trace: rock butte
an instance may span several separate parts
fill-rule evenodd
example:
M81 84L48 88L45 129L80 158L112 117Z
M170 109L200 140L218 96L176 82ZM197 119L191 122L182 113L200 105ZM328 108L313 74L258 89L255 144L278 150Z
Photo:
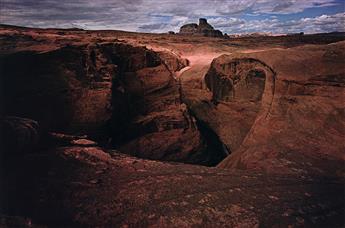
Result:
M227 40L198 36L178 36L130 33L118 31L89 31L81 30L35 29L1 26L0 33L1 94L1 129L2 135L0 223L4 227L57 226L78 227L82 226L157 227L338 227L344 227L344 176L345 72L344 67L345 47L344 34L337 33L297 36L241 38Z
M216 30L209 24L208 23L206 19L202 18L200 18L199 21L199 25L194 23L183 25L180 29L179 34L186 35L196 35L208 37L223 37L223 35L221 31L220 30Z

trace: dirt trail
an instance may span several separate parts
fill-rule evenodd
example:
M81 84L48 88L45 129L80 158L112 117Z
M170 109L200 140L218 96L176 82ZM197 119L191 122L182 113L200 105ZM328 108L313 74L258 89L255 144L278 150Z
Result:
M205 53L207 54L201 53L197 53L193 55L182 56L190 61L190 66L186 69L182 69L179 73L178 75L182 82L187 82L191 80L195 80L197 79L202 80L203 77L206 73L213 59L221 55L221 53Z
M232 54L232 52L211 52L213 51L208 52L204 52L201 50L200 52L196 52L191 54L186 54L182 55L183 58L188 59L188 60L190 64L188 67L184 68L176 74L177 78L181 78L182 84L187 84L189 81L194 80L203 80L203 78L207 72L212 61L216 58L224 54ZM282 50L282 48L266 48L264 49L252 49L238 50L234 50L234 52L245 53L245 54L265 51L272 50Z

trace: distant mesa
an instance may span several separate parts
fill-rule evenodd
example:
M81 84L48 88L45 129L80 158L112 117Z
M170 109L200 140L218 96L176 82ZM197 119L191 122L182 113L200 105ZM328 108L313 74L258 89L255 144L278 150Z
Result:
M223 35L221 31L220 30L216 30L209 24L205 18L200 18L199 21L199 25L195 23L188 24L184 25L180 28L179 34L186 35L199 35L209 37L223 37Z

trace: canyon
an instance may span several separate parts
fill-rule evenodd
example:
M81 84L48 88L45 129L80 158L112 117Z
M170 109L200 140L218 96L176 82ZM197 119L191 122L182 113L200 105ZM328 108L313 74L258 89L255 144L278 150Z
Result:
M145 227L339 227L344 226L345 76L345 35L340 33L271 37L247 37L230 39L196 36L182 36L170 34L146 34L117 31L93 31L70 29L40 29L0 26L1 116L1 197L0 225L7 227L21 226L28 227L52 226Z

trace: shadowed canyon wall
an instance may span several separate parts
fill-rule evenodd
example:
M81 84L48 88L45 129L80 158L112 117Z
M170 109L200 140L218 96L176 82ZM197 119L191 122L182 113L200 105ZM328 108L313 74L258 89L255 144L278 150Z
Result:
M142 47L136 47L121 43L92 43L85 45L69 45L44 52L34 51L24 51L2 54L1 59L4 84L4 94L5 100L4 111L5 115L16 116L37 120L44 131L66 132L80 135L85 134L98 141L101 145L119 148L122 152L144 158L215 165L223 158L213 155L199 131L192 116L190 116L185 105L181 103L178 83L174 80L174 72L184 67L188 62L176 55L166 52L157 53Z

